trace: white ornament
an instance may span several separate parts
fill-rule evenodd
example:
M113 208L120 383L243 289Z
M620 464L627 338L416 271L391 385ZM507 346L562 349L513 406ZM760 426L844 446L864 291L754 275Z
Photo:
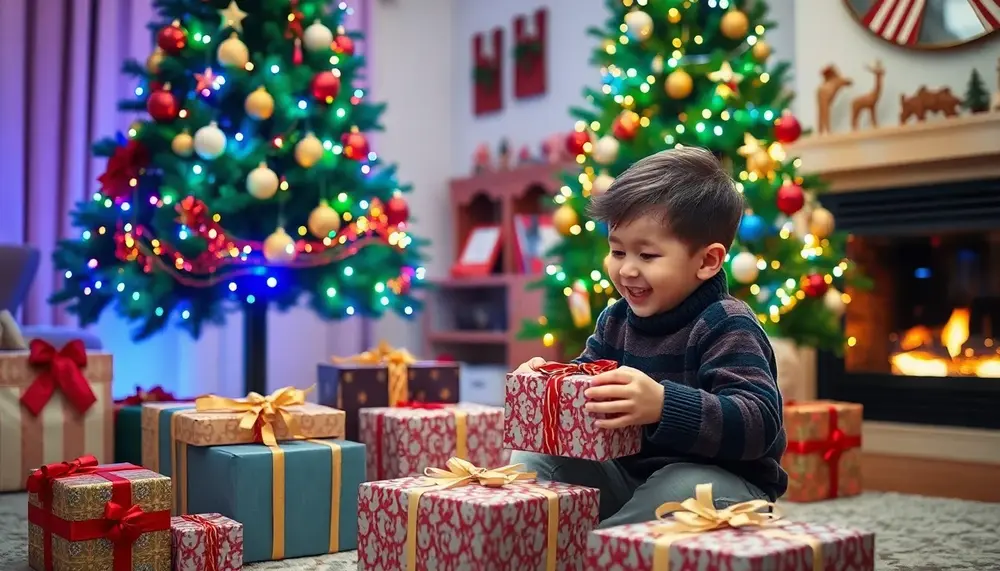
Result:
M330 49L334 38L333 32L318 20L316 20L303 31L303 45L308 51L317 52Z
M838 317L842 316L846 310L846 305L842 297L842 293L835 288L830 287L824 295L823 302L825 307L833 314Z
M619 141L611 135L605 135L598 140L594 146L592 152L593 159L599 164L606 165L613 163L617 159L619 151L620 145Z
M651 69L655 74L659 75L663 73L664 65L664 61L662 55L657 54L652 60L651 63Z
M758 292L755 298L757 302L762 304L767 302L770 298L772 294L769 288L761 287Z
M275 195L279 187L279 178L275 172L262 162L259 166L252 170L248 175L246 181L246 187L249 194L255 198L262 200L270 199Z
M214 121L208 125L201 127L195 132L194 139L194 148L196 153L202 158L208 160L214 159L225 153L227 140L224 132L217 125Z
M265 258L271 262L287 262L294 259L296 253L293 239L284 229L279 227L270 235L264 241L262 250Z
M753 283L759 275L759 270L757 266L757 260L756 256L748 252L741 252L733 257L730 263L731 272L735 280L742 284L746 284Z
M624 20L628 29L627 33L630 38L638 40L644 40L650 37L653 31L653 19L649 14L641 10L634 10L625 15Z
M614 182L614 177L613 177L606 173L602 172L593 180L591 192L591 196L598 196L605 193Z

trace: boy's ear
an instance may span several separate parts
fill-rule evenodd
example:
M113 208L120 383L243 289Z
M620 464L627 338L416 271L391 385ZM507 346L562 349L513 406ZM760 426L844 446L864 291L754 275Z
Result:
M726 247L720 243L713 243L702 249L702 256L701 265L698 270L697 277L702 280L707 280L713 277L722 269L727 253Z

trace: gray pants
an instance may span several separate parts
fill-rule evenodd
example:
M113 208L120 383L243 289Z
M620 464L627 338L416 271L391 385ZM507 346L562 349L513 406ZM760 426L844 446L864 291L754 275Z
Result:
M664 502L680 502L695 496L695 487L702 483L712 483L716 508L722 509L736 503L757 499L768 500L767 495L757 487L738 476L717 466L691 463L671 463L653 473L646 481L637 480L621 469L617 463L612 461L601 462L518 451L514 451L510 462L526 464L525 471L535 471L540 479L600 489L599 528L655 520L655 509Z

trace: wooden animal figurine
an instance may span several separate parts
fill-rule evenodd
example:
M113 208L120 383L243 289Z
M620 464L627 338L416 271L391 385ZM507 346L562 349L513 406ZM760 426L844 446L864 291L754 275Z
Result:
M834 99L840 90L847 86L852 85L852 80L841 76L838 69L835 65L831 64L821 70L823 81L817 91L817 107L818 111L817 134L830 133L830 108Z
M998 78L997 85L998 89L993 96L993 102L992 106L994 111L1000 111L1000 58L998 58L997 64L997 68Z
M865 66L865 69L871 72L874 76L874 85L872 90L867 93L858 96L853 99L851 104L852 108L852 130L858 130L862 113L867 111L870 118L871 127L877 127L877 108L880 97L882 93L884 70L880 60L876 60L873 64Z
M900 123L905 124L911 117L915 117L919 121L925 121L928 112L941 113L948 117L956 117L959 113L958 109L963 101L952 93L950 87L944 87L935 91L931 91L925 86L921 86L915 94L911 96L901 94L900 104L901 110Z

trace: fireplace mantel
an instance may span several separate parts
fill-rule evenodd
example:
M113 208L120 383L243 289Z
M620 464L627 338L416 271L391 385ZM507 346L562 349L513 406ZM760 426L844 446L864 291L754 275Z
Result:
M788 155L802 158L801 172L811 174L822 174L832 192L845 192L980 179L1000 178L1000 111L949 118L932 118L925 122L806 137L787 147Z

